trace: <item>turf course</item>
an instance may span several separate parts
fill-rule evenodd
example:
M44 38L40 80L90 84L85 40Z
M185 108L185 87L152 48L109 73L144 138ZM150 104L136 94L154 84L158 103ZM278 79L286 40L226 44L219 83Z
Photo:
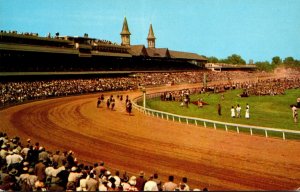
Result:
M295 89L291 90L287 90L285 95L267 96L253 96L241 98L237 96L243 90L233 90L224 92L224 100L221 99L221 94L206 93L204 94L191 95L191 101L196 101L200 98L209 105L204 105L202 109L191 103L188 108L180 106L180 102L172 101L161 101L160 98L150 99L146 102L147 107L153 109L167 112L187 116L196 117L213 120L241 124L252 125L283 129L300 130L300 123L294 123L292 116L292 111L290 107L291 104L296 104L296 100L300 95L300 89ZM235 106L238 104L242 107L241 118L230 118L230 112L231 106ZM245 109L247 102L250 107L250 119L245 119ZM222 115L218 116L217 107L217 103L221 103Z

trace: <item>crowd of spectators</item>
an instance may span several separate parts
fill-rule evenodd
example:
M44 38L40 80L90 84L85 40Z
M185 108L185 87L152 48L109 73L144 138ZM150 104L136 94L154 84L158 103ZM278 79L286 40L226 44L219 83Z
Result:
M20 103L31 100L42 99L53 97L57 97L90 93L109 91L114 91L135 90L142 86L151 87L149 86L169 85L189 83L203 83L204 75L207 82L212 82L217 81L222 83L211 85L207 88L210 90L214 90L214 92L225 91L222 89L227 89L240 85L233 82L236 79L256 77L263 77L267 75L261 72L255 73L243 72L239 71L227 72L195 71L190 72L181 72L159 73L138 73L131 77L105 78L83 79L55 80L36 81L6 82L0 83L0 103L2 107L12 104Z
M97 92L124 90L129 90L136 89L135 83L129 78L105 78L103 79L84 79L62 80L34 81L28 82L12 82L0 83L0 100L2 105L6 105L8 103L21 103L25 101L53 97L57 97Z
M256 96L272 95L271 96L282 94L280 95L285 94L285 91L289 89L296 89L300 88L300 77L292 77L288 78L273 78L255 81L237 82L230 82L217 84L213 84L209 86L190 89L185 89L173 91L167 91L161 94L161 101L177 101L182 102L185 98L191 94L196 94L208 92L221 93L227 90L241 89L243 92L239 96L243 97Z
M126 171L121 175L120 171L116 171L114 175L102 161L89 165L81 163L77 160L73 151L67 151L61 152L58 150L52 153L38 143L32 144L29 138L24 145L19 137L9 138L7 134L0 132L0 144L1 148L0 155L1 168L0 175L0 190L11 191L84 191L188 191L192 190L197 191L201 189L193 189L189 187L187 178L184 176L178 184L174 182L174 176L170 175L167 181L163 182L159 177L157 172L147 178L145 174L142 170L138 175L129 175ZM207 187L202 190L207 192Z
M273 95L285 94L285 90L289 89L293 89L300 88L300 77L297 78L293 77L295 78L291 78L273 79L261 80L257 82L251 82L242 84L241 86L246 96L254 95L259 96L268 95L275 96Z
M7 34L11 34L20 35L29 36L38 37L39 35L38 33L26 32L20 32L13 30L7 30L9 31L4 30L0 30L0 33ZM112 42L108 40L100 39L93 39L93 43L90 44L98 44L98 43L114 45L119 45L116 43ZM51 33L48 33L46 37L48 38L52 38L64 40L69 39L66 37L59 37L59 33L58 32L54 35L56 36L51 36ZM88 38L88 35L87 34L83 34L85 35L83 36Z
M246 71L225 71L221 72L205 71L191 71L193 72L189 72L157 73L137 73L136 76L139 77L144 86L149 86L167 84L173 85L171 84L193 83L203 83L205 77L206 81L206 82L219 81L225 82L229 82L235 79L240 79L258 77L265 77L269 75L263 72L255 72L251 73Z
M14 30L10 31L12 30L7 31L5 30L1 30L0 33L9 34L16 34L28 36L36 36L37 38L38 34L39 33L26 32L22 33L24 32L19 33L16 31Z

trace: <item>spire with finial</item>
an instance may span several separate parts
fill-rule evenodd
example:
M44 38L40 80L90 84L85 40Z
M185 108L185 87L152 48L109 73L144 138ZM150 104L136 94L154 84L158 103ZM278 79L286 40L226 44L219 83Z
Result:
M123 25L122 32L119 34L124 35L131 35L131 32L130 34L129 30L126 17L124 17Z
M122 42L121 44L126 46L130 46L130 38L131 32L130 34L129 30L126 17L124 17L123 27L121 33L120 32Z
M155 39L157 38L155 38L152 26L152 24L150 24L149 32L148 35L147 39L148 43L148 47L151 48L155 48Z

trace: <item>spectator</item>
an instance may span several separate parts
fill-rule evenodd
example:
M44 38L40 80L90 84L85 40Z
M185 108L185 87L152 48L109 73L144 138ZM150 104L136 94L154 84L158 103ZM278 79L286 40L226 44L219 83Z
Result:
M108 187L109 188L107 184L108 184L108 181L105 179L107 178L103 179L99 185L99 189L97 190L102 191L108 191Z
M298 114L297 107L294 105L292 105L292 111L294 122L297 123L298 119Z
M218 107L218 115L221 116L221 104L219 102Z
M153 180L154 177L151 175L148 180L145 184L144 189L144 191L158 191L157 183L154 181Z
M245 118L248 119L250 118L250 110L248 105L247 105L245 113Z
M183 191L190 191L190 188L188 184L187 185L188 180L187 177L183 177L182 179L182 183L181 183L183 186Z
M154 173L153 178L154 176L153 181L155 181L157 185L159 191L162 191L162 183L160 179L158 178L158 174L156 173Z
M121 182L121 180L119 176L120 174L118 170L115 172L115 174L114 179L115 177L115 183L117 188L120 186Z
M98 189L99 183L95 178L94 173L90 173L89 177L86 182L86 185L87 191L96 191Z
M169 175L168 182L164 183L163 187L163 191L173 191L177 188L177 184L175 183L174 182L174 176L171 175L170 177Z
M241 117L241 106L238 104L236 108L236 117L239 118Z
M138 188L136 187L137 179L135 176L134 176L130 177L130 178L128 182L129 186L128 188L125 188L125 190L130 191L138 191Z
M231 108L231 117L234 118L235 118L235 110L233 106Z
M77 170L78 170L77 167L73 166L71 169L71 171L68 177L67 190L70 190L75 191L76 189L77 183L79 183L79 179L82 175L82 173L78 173Z
M141 170L139 176L136 180L136 189L137 187L138 191L142 191L144 188L144 184L145 186L146 180L144 178L144 172L142 171Z
M38 163L35 165L34 172L37 177L38 181L42 181L41 182L45 181L46 177L46 173L45 171L46 167L44 163L43 165L43 161L41 158Z

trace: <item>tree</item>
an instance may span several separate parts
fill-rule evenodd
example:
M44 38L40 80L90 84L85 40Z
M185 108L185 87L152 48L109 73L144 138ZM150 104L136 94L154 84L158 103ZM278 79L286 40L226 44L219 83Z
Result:
M228 63L233 64L237 64L239 65L246 64L246 61L244 59L243 60L241 56L236 54L232 54L232 55L227 57Z
M58 32L55 34L57 38L59 36L59 32Z
M270 64L277 66L283 63L282 62L282 61L280 57L278 56L276 56L272 58L272 63Z
M219 62L218 58L217 58L213 56L206 58L208 59L208 63L218 63Z
M229 63L228 59L219 59L219 63L222 63L229 64Z
M271 65L268 61L263 61L265 62L256 62L255 65L256 65L258 70L261 71L272 71L273 70L275 65Z
M293 57L286 57L283 61L284 65L287 66L293 66L297 63L296 62Z
M295 65L294 63L295 67L300 67L300 60L295 60Z

